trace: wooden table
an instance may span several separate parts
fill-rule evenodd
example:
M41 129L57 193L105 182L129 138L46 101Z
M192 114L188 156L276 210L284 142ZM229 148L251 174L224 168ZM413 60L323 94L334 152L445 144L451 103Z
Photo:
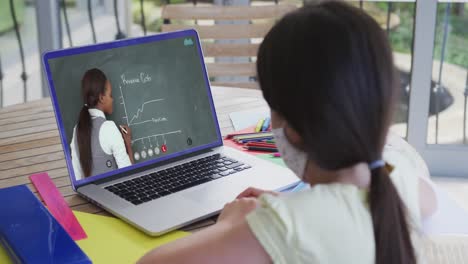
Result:
M36 192L27 177L31 174L44 171L48 173L59 189L72 209L91 213L106 214L103 210L89 203L77 195L71 188L67 170L50 99L39 100L7 107L0 109L0 188L23 184L27 184L32 191ZM229 118L229 113L267 106L259 90L221 87L212 87L216 110L223 135L234 130ZM432 178L436 183L450 193L464 208L468 211L468 179Z
M36 195L36 191L30 182L28 176L40 172L47 172L57 186L67 202L72 209L85 212L104 215L110 215L100 208L93 205L77 195L71 188L62 148L50 99L39 100L0 109L0 188L22 184L26 184ZM237 88L213 87L212 89L215 105L222 133L223 135L234 131L228 114L234 112L267 106L259 90L252 90ZM464 180L448 180L444 179L437 182L468 209L466 193L468 182ZM214 217L191 225L183 230L194 231L214 223ZM445 248L443 243L427 240L425 244L435 243L435 247ZM428 263L440 263L435 258Z
M72 190L56 123L50 98L43 99L0 109L0 188L22 184L26 184L35 194L37 192L28 179L29 175L40 172L47 172L61 192L71 209L90 213L108 215L105 211L81 198ZM257 90L221 87L212 87L212 92L221 130L223 135L233 131L232 125L229 116L231 112L246 110L266 106L266 102L262 99L261 92Z

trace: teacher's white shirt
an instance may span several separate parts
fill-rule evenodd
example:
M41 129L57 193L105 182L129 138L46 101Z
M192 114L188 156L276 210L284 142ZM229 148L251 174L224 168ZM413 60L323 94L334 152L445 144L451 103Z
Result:
M122 168L131 165L131 162L126 150L123 138L115 123L112 121L106 120L102 125L99 132L99 141L101 147L105 153L111 155L115 158L116 162L118 168ZM75 175L75 179L79 180L83 178L83 174L79 159L79 150L76 148L75 143L76 126L74 127L72 141L70 145L71 149L72 163ZM104 113L100 110L96 109L88 109L90 115L92 119L97 117L101 117L106 118Z

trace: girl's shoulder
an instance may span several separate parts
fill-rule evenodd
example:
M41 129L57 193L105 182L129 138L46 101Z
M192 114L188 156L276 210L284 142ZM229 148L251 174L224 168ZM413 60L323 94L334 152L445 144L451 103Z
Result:
M112 130L113 132L117 131L118 133L118 128L116 123L112 120L107 120L102 123L101 129Z
M310 213L322 212L325 214L335 215L345 213L350 209L363 209L362 204L365 200L366 193L355 186L349 184L334 183L330 184L319 184L295 193L285 193L281 196L275 197L271 195L264 195L260 197L261 204L268 204L274 207L286 207L291 214L298 214L302 215ZM307 211L303 209L307 207Z
M259 198L261 208L265 208L271 215L280 218L282 223L294 223L288 228L308 228L307 233L314 233L319 234L324 230L328 230L331 228L336 228L337 222L347 218L346 223L339 223L344 233L354 233L353 229L359 226L361 230L366 229L361 226L372 226L366 198L367 192L352 185L346 184L335 183L333 184L320 184L299 192L291 193L286 193L277 197L270 195L263 195Z
M112 120L106 120L102 123L104 124L102 125L113 126L117 127L116 123Z
M106 120L102 125L100 129L100 137L102 137L106 143L103 144L113 145L117 142L121 140L123 140L122 137L121 133L117 126L117 125L114 121L110 120Z
M247 219L252 231L269 253L281 249L281 255L288 257L283 261L278 261L274 263L345 263L350 259L357 260L357 263L370 263L373 258L373 236L372 221L361 192L358 188L351 185L339 184L323 184L295 193L288 193L277 197L270 195L263 195L259 198L260 202L259 208L250 214ZM340 254L336 254L337 244L340 249Z

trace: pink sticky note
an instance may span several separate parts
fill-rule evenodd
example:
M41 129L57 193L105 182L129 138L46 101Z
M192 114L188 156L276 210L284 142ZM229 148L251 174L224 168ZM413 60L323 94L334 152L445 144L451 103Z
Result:
M47 173L40 173L29 176L29 178L44 201L50 212L74 240L80 240L88 237L82 227L57 188L50 178Z

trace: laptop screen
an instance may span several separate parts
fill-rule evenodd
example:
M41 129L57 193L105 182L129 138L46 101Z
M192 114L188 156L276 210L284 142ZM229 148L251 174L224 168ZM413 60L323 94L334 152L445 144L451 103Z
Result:
M199 41L195 30L183 31L51 52L44 55L44 61L57 120L68 167L74 187L93 181L204 149L222 145L221 138Z

